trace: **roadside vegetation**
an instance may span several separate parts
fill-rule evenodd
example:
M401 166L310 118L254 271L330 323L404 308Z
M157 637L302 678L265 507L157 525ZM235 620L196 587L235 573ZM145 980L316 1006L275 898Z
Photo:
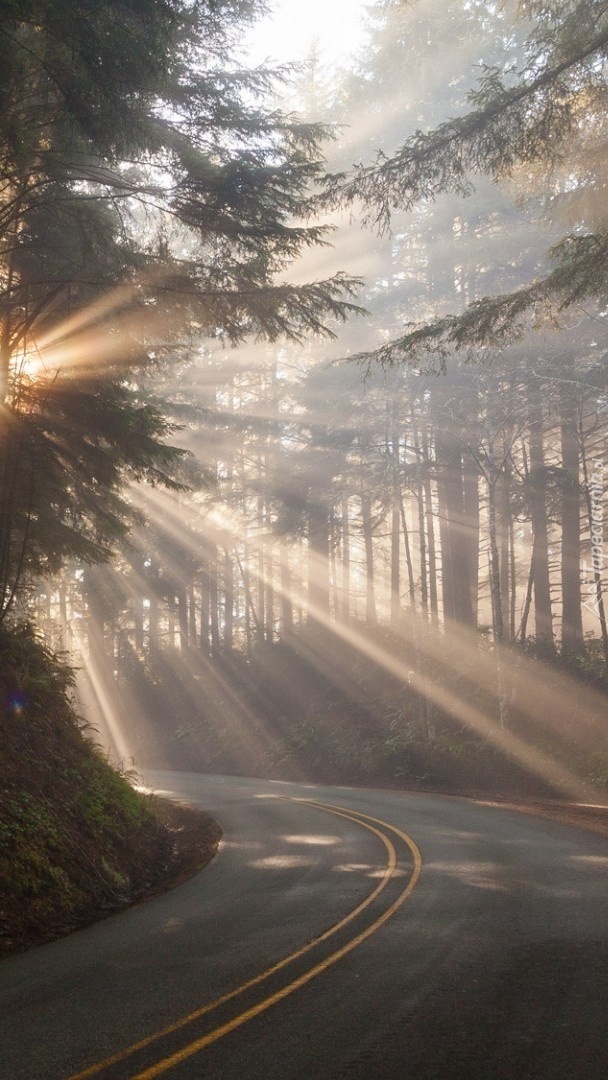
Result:
M137 793L128 777L119 774L107 761L77 715L70 700L73 683L73 671L42 644L28 627L12 632L0 628L0 955L49 939L122 908L179 879L189 869L201 865L217 845L219 830L206 815L183 811L184 821L160 800ZM190 834L196 829L199 849L186 851L179 841L186 820Z
M138 762L154 767L331 783L360 784L472 794L532 797L587 798L604 802L608 788L608 741L605 728L606 692L603 657L587 658L583 667L569 658L542 658L531 645L526 650L516 647L502 657L500 695L492 641L481 639L475 652L470 645L427 634L420 678L421 657L411 644L404 657L404 637L363 625L349 628L357 643L338 639L317 627L292 634L287 641L257 643L248 653L232 650L209 661L193 649L177 665L172 650L161 651L147 664L132 651L121 669L117 697L133 719L130 726L131 748Z

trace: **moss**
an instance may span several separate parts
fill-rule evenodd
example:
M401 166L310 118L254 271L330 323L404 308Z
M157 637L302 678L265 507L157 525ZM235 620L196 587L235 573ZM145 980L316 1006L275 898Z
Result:
M63 661L50 653L27 626L10 631L0 626L0 895L0 950L10 950L20 943L53 935L58 927L88 920L92 909L108 912L135 897L148 885L155 868L166 866L171 854L171 836L152 814L149 800L135 791L127 779L112 768L84 732L69 697L74 675Z

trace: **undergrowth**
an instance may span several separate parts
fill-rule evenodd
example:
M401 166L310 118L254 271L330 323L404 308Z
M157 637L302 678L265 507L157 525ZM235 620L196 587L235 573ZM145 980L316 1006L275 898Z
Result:
M171 846L169 835L152 814L146 798L109 764L82 726L70 699L75 676L65 660L52 654L28 626L0 630L0 952L52 936L58 931L88 920L92 912L110 912L134 897L149 884L150 875L170 860Z

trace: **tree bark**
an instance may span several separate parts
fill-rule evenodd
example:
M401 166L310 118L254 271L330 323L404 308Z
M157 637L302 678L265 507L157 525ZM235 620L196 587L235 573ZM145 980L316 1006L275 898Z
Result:
M571 383L562 382L560 386L560 423L562 464L564 472L561 513L562 535L561 570L562 600L562 625L561 642L563 651L570 654L584 654L581 584L580 456L579 452L577 407ZM567 373L574 377L574 364L570 363L566 368Z
M437 625L438 617L438 590L436 556L435 527L433 508L431 465L429 447L429 438L426 432L422 439L422 454L424 498L425 506L424 519L426 523L426 547L428 554L428 581L431 622ZM420 526L424 528L424 521Z
M530 464L529 483L533 537L531 574L533 579L534 609L535 615L535 634L538 644L550 653L554 654L553 619L550 585L548 523L545 489L546 479L544 455L544 424L539 381L531 378L528 388L530 411L529 438Z
M342 607L341 614L342 620L346 623L350 622L351 610L351 568L349 503L348 496L345 496L342 501L341 526L342 550Z
M308 553L308 592L307 596L308 606L307 618L323 622L329 617L329 512L321 497L314 497L309 504Z
M361 495L362 523L365 553L366 573L366 625L377 626L377 615L375 593L374 566L373 533L371 507L371 500L367 492Z
M478 482L475 474L474 489L471 476L467 475L465 495L465 483L463 449L457 437L444 427L436 434L437 483L440 519L443 606L445 618L470 626L476 626L475 609L473 603L473 590L476 584L477 573L473 566L472 543L476 535L475 518L471 520L472 508L477 505L477 495Z

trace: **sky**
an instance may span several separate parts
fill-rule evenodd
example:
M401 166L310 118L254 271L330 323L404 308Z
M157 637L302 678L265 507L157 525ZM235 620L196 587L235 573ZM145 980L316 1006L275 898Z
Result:
M251 36L249 52L253 64L260 64L268 60L283 62L303 60L309 55L311 46L316 40L320 49L321 61L328 66L344 63L350 54L362 45L364 35L362 23L365 6L364 0L284 0L275 0L271 13L258 24Z

